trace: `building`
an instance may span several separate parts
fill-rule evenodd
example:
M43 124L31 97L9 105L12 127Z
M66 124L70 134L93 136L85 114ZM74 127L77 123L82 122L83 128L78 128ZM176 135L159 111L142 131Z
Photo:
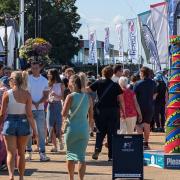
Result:
M104 65L110 64L114 64L116 60L118 55L118 51L116 50L114 50L114 45L110 44L110 54L109 58L105 58L104 55L104 42L102 41L96 41L97 47L97 57L99 64ZM75 64L81 65L84 64L88 64L89 52L89 40L80 40L80 46L81 48L77 56L74 56L73 60L72 58L72 63Z

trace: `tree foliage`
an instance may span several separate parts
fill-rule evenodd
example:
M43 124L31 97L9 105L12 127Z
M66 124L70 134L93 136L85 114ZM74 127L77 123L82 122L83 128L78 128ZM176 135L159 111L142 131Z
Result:
M82 24L78 23L81 17L77 14L77 8L75 5L76 0L42 0L42 11L41 15L42 31L41 36L47 40L51 43L53 47L50 56L55 63L59 63L68 64L73 56L78 53L79 49L79 39L75 35L79 29ZM25 0L25 12L26 10L25 17L25 39L27 39L35 36L35 5L34 0ZM4 13L8 13L14 16L19 13L19 0L0 0L0 14Z

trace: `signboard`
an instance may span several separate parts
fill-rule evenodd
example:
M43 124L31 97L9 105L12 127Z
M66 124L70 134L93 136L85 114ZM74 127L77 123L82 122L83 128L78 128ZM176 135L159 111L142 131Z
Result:
M162 151L158 150L148 150L150 151L145 151L144 154L144 165L151 166L159 168L172 169L180 169L180 155L178 154L166 154Z
M117 178L132 178L143 179L143 137L142 135L138 135L135 134L131 135L117 135L113 136L113 169L112 178L113 180Z

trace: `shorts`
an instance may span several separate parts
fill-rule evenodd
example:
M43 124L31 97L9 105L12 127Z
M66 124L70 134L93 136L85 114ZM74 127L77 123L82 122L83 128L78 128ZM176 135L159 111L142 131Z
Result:
M2 133L3 135L12 136L26 136L30 135L30 126L28 121L26 115L16 115L12 114L14 115L8 115L4 123Z
M150 124L153 118L154 111L152 110L154 109L146 110L142 110L141 108L142 118L142 123L145 123Z

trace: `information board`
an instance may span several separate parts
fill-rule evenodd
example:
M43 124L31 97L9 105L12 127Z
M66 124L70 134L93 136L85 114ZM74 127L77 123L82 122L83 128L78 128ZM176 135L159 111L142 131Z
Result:
M112 179L123 178L130 179L134 178L135 179L143 179L143 136L141 135L134 134L132 135L114 135L113 138L113 168Z

